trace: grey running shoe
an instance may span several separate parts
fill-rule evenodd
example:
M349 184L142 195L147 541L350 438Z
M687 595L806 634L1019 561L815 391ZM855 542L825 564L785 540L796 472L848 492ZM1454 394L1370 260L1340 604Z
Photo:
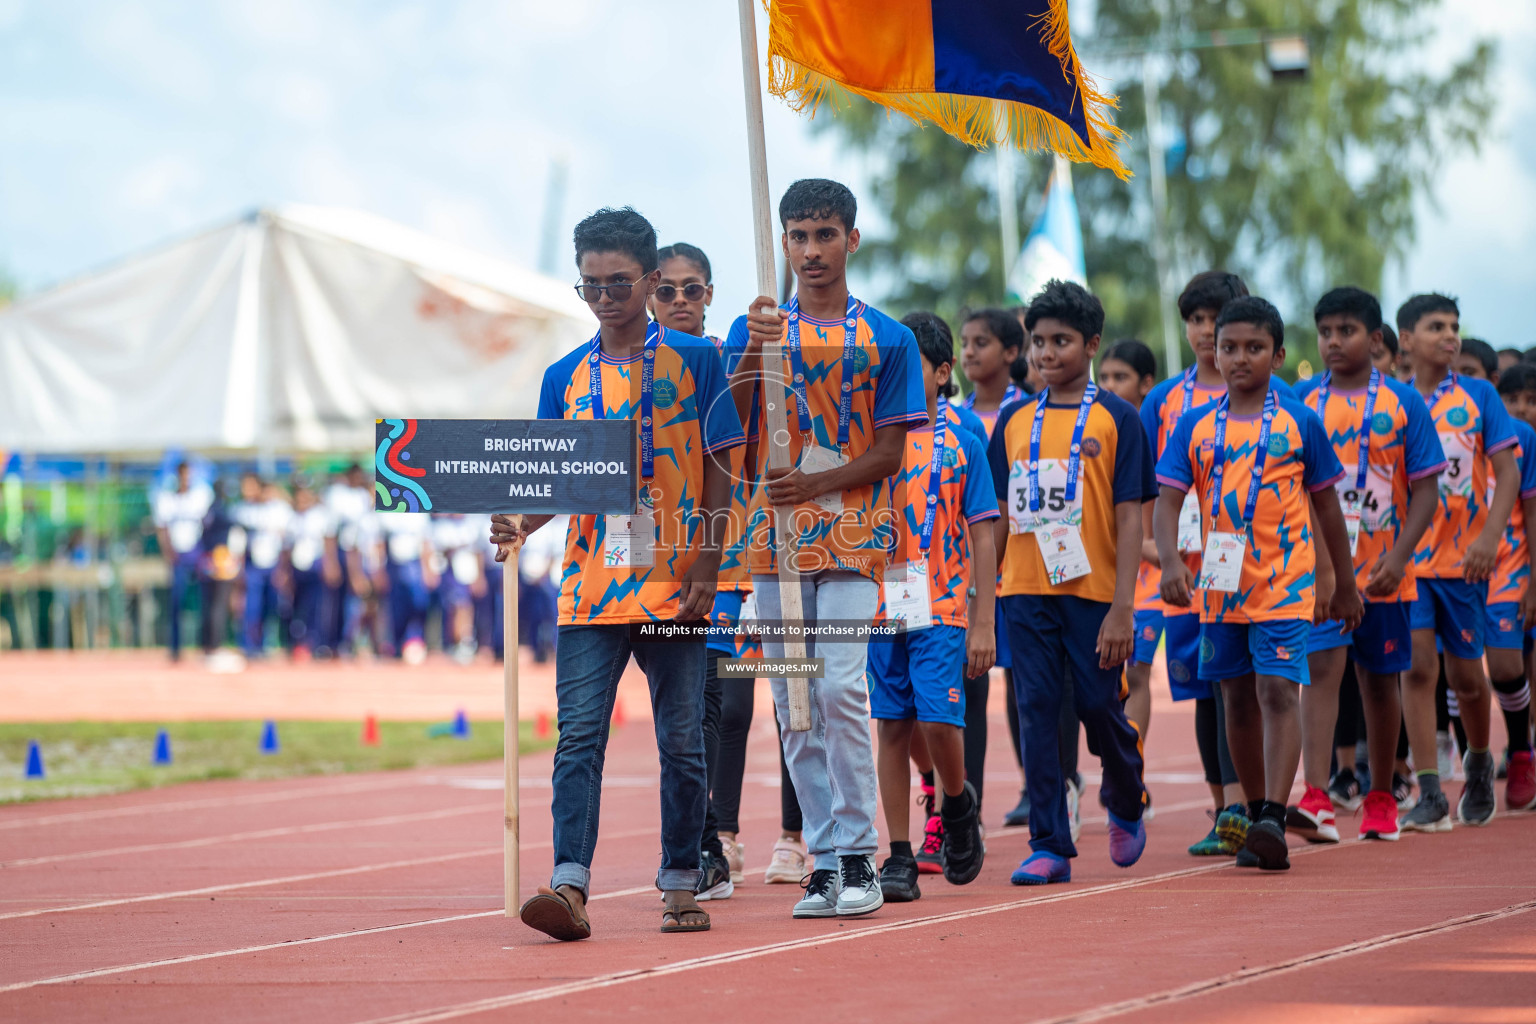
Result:
M805 894L795 906L791 915L795 918L824 918L837 916L838 882L838 871L831 869L815 869L801 881Z
M846 855L839 858L840 874L835 910L836 916L861 916L880 909L884 902L882 890L875 870L874 857L870 855Z
M1490 752L1478 754L1469 751L1462 762L1466 778L1462 794L1457 806L1457 816L1465 824L1475 826L1486 826L1495 815L1496 801L1494 782L1495 770L1494 760Z
M1400 819L1400 830L1431 833L1440 832L1448 832L1452 830L1449 803L1443 792L1421 795L1416 805L1404 816Z

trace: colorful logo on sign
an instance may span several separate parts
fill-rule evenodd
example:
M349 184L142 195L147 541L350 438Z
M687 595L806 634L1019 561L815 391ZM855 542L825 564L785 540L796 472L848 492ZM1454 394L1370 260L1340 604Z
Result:
M376 455L376 464L379 475L389 481L389 486L378 480L375 485L381 511L420 512L432 510L432 500L415 480L426 475L426 469L409 465L412 456L409 447L416 434L417 421L413 419L384 419L390 428L389 436L379 443Z

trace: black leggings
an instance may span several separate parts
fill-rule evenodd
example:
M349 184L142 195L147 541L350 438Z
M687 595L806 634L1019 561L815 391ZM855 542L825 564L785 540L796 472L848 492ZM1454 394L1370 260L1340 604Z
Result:
M1238 780L1227 743L1227 733L1225 725L1225 708L1219 683L1212 683L1213 698L1197 698L1195 713L1196 737L1206 781L1211 785L1227 786L1236 784Z
M983 783L988 735L987 706L990 693L990 673L985 673L980 676L964 680L965 703L964 756L966 777L973 785L979 807L984 791Z
M746 748L754 711L756 680L734 678L723 684L718 675L718 660L729 655L711 649L706 664L704 720L705 752L709 793L702 849L721 853L719 832L739 833L739 814L746 757ZM781 772L781 826L784 831L798 832L802 831L802 820L797 797L785 763L780 742L778 747Z
M1058 723L1059 753L1063 779L1076 779L1078 772L1078 755L1080 722L1076 713L1071 679L1069 675L1064 681L1061 711ZM1006 703L1009 728L1017 765L1023 768L1020 720L1011 670L1005 670L1005 681L1008 687L1009 699ZM967 771L970 771L969 752L967 758ZM969 732L969 712L967 722Z

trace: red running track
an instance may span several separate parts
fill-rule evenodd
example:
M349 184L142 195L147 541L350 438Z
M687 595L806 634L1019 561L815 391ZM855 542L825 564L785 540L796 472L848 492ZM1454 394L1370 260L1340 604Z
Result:
M1149 750L1149 780L1159 808L1145 859L1128 871L1109 864L1099 815L1089 814L1072 885L1020 890L1006 880L1027 849L1027 834L996 825L1016 794L1001 715L992 730L987 868L964 889L924 875L922 900L852 922L791 920L794 886L763 886L760 873L777 830L777 775L771 721L756 722L743 807L749 875L732 900L707 904L715 929L695 936L658 934L656 752L645 721L617 731L610 748L601 840L594 869L593 940L559 945L500 915L500 766L269 782L215 782L115 797L0 808L0 1021L293 1021L301 1024L626 1018L669 1022L687 1013L728 1020L965 1021L1536 1021L1536 815L1500 815L1490 827L1383 843L1296 848L1291 872L1272 876L1188 857L1183 848L1207 828L1189 713L1160 704ZM551 861L547 807L549 754L524 762L525 886L547 877Z

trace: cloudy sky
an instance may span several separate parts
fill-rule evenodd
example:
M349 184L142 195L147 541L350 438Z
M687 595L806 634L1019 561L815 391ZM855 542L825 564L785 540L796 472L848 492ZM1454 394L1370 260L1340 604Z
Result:
M269 0L185 3L0 0L0 268L29 291L257 206L296 202L355 206L535 266L552 159L564 159L571 171L560 219L561 277L570 275L563 246L574 219L603 204L631 203L653 220L663 240L685 239L705 247L716 263L718 321L724 321L754 292L736 5L720 0L671 0L666 4L590 0L402 3ZM1416 255L1388 278L1387 305L1420 288L1441 288L1463 297L1466 323L1497 344L1536 345L1536 136L1536 4L1526 0L1454 0L1437 33L1435 54L1449 55L1477 33L1497 32L1504 44L1497 80L1504 103L1481 156L1455 158L1422 210ZM825 174L858 183L868 170L863 161L811 136L800 116L769 100L767 132L774 192L796 177Z

